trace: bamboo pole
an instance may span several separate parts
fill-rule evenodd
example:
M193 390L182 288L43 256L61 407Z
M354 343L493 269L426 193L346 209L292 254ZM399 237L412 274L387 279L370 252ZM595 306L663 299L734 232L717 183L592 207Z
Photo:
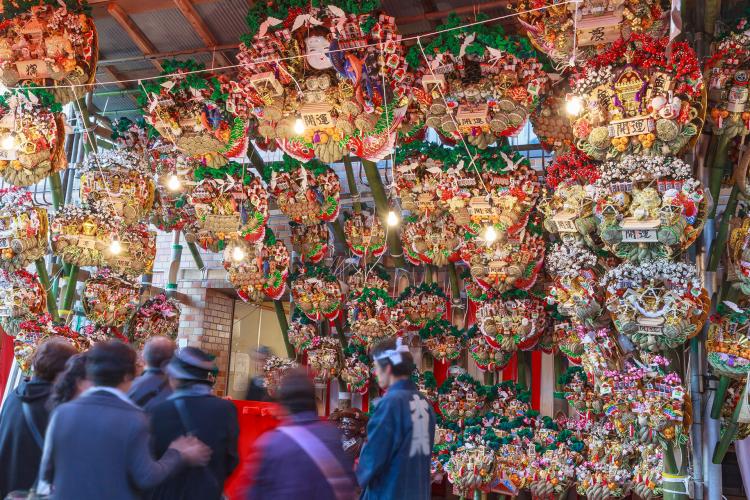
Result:
M736 211L738 201L739 189L735 183L732 188L731 193L723 214L716 239L710 250L710 259L708 269L709 272L715 272L724 253L729 233L730 222ZM714 200L714 207L718 204L718 200Z
M390 208L385 190L380 173L375 163L368 160L361 159L361 163L365 172L375 204L377 214L380 218L383 225L387 228L387 223L386 218ZM388 228L388 244L391 256L394 260L395 267L405 267L405 262L401 242L398 236L398 231L392 228Z
M728 160L728 150L731 137L726 133L719 136L716 147L713 160L709 166L710 168L709 188L714 204L707 218L715 218L721 187L721 183L724 173L724 168Z
M357 187L351 160L350 156L346 156L343 160L345 168L348 186L350 195L353 201L353 208L355 213L361 213L362 207L360 200L360 195Z
M448 271L452 297L452 305L463 308L461 301L459 279L455 264L456 263L450 262L448 264Z
M737 432L739 426L738 422L742 405L742 403L746 397L746 389L744 387L739 401L735 408L730 422L729 422L721 435L721 439L716 445L712 459L713 464L721 464Z
M195 263L199 270L204 271L206 267L201 256L198 248L194 242L188 242L187 245Z
M712 404L711 413L711 418L715 419L719 419L721 415L721 411L726 395L726 393L731 382L731 380L729 377L722 375L719 380L719 384Z
M60 177L59 172L54 172L50 174L49 179L51 189L53 210L58 211L63 204L64 203L62 187L62 183Z
M288 333L288 322L284 308L283 303L279 300L273 300L275 311L279 324L288 358L293 359L295 354L294 355L294 350L289 340Z
M47 309L54 322L60 321L56 300L56 298L51 285L44 258L42 257L35 261L35 265L37 272L39 281L45 291L47 300Z
M77 282L78 278L79 266L75 265L71 265L63 297L63 300L60 313L68 315L72 312L71 309L73 305L74 301Z

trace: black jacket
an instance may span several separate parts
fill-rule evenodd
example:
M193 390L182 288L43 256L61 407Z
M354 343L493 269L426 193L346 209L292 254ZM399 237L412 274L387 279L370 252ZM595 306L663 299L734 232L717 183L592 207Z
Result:
M147 411L168 398L172 393L172 389L165 373L161 369L147 368L142 375L138 377L134 380L128 393L128 397L137 405L143 408Z
M12 392L8 395L0 414L0 473L0 498L4 498L9 492L16 490L27 490L31 488L37 477L42 451L34 439L23 415L22 402L30 405L32 417L43 439L49 417L49 413L46 407L46 403L51 391L52 383L37 379L25 380Z
M151 492L151 499L200 500L221 499L224 483L239 463L237 445L239 429L236 407L230 402L209 394L191 394L178 390L165 401L148 410L151 420L153 451L160 456L174 439L186 434L192 434L211 448L213 452L209 464L205 467L189 467L182 470ZM192 428L188 429L181 419L176 406L176 400L182 400Z

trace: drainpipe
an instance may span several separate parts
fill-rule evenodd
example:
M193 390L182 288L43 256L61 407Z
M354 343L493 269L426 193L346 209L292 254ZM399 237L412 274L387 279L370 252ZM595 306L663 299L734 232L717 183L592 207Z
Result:
M180 243L180 230L173 230L173 238L171 259L169 267L166 288L166 294L169 298L173 296L177 289L177 275L181 264L182 246Z

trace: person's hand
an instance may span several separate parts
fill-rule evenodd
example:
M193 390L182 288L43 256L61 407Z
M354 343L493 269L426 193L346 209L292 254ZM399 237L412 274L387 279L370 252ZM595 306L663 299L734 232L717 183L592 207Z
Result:
M202 442L193 436L183 436L176 439L170 444L169 448L178 451L186 463L192 466L203 466L207 464L211 458L212 450Z

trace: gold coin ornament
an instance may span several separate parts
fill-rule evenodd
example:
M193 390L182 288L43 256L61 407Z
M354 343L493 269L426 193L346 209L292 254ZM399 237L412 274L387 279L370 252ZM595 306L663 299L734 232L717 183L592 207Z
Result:
M0 268L7 271L21 270L47 253L47 237L49 228L47 210L41 207L34 206L32 193L20 188L0 189Z
M234 287L242 300L248 302L261 302L265 300L279 300L284 294L289 271L290 255L283 241L277 240L270 229L266 229L266 240L262 242L250 243L243 239L230 240L225 249L223 265L227 272L228 280Z
M87 338L81 335L65 325L55 324L49 314L44 314L22 321L19 325L19 330L13 341L14 356L23 374L30 374L35 353L40 344L46 340L55 337L61 338L67 341L80 352L89 348L90 344Z
M618 41L604 53L576 70L571 77L571 108L579 113L572 120L576 146L592 158L598 160L618 160L627 155L649 156L676 156L696 142L701 131L706 111L704 86L699 63L693 50L685 41L671 44L670 56L665 57L668 38L655 38L645 35L634 35L626 41Z
M266 140L275 141L282 150L299 161L306 162L315 158L325 163L340 161L347 153L372 162L381 160L391 152L407 107L411 78L404 59L404 49L393 17L373 10L374 3L333 2L328 5L304 5L292 0L284 0L271 3L260 3L251 7L247 19L250 32L242 37L238 58L241 65L240 78L225 85L224 90L229 96L228 100L241 116L258 119L258 134Z
M86 204L98 204L120 217L124 223L129 225L145 219L153 207L155 194L155 184L152 178L152 171L146 158L141 154L124 150L105 150L99 153L88 155L81 170L80 179L80 201Z
M701 232L710 209L709 197L704 191L700 182L692 176L692 167L681 160L671 157L655 156L648 157L627 155L616 161L609 161L599 166L600 177L592 184L595 203L594 213L597 219L597 232L606 249L619 258L636 262L644 260L676 257L691 245Z
M648 260L637 264L625 263L608 271L599 284L606 289L606 305L617 331L629 337L637 347L647 352L656 352L682 345L687 340L697 335L708 315L710 301L695 267L689 264L660 260Z
M328 255L329 245L329 232L326 223L322 222L314 225L307 225L290 222L292 248L298 253L304 263L317 264Z
M268 184L269 191L275 198L280 210L294 223L306 225L313 225L322 222L333 222L338 218L340 207L340 196L341 186L337 174L329 167L315 160L304 165L286 154L282 163L270 163L271 175Z
M65 125L61 106L47 90L30 87L15 90L0 97L0 176L4 181L17 186L28 186L33 185L52 174L64 169L66 165L64 148L65 136Z
M94 82L98 58L98 40L96 27L91 15L91 9L85 0L75 0L62 2L43 0L39 2L4 2L3 11L0 15L0 81L6 87L22 86L29 83L51 87L60 103L67 103L86 95Z
M143 82L139 101L144 111L144 117L147 124L155 129L164 140L173 144L180 152L203 160L210 167L220 167L227 163L227 158L243 157L248 148L247 122L234 113L221 90L222 86L221 79L226 77L218 77L206 71L203 65L191 60L185 61L170 60L161 62L163 70L162 77L157 79Z
M575 52L575 62L583 63L603 53L615 43L628 38L633 34L650 34L654 36L663 36L669 25L667 15L669 4L661 0L586 0L573 4L558 3L551 0L520 0L512 3L511 8L519 13L517 18L535 47L549 57L559 69L570 65Z
M194 176L197 183L189 195L189 202L195 209L196 223L185 230L187 240L195 242L201 247L210 251L222 251L230 240L242 238L249 243L261 242L265 234L265 226L269 218L268 194L260 179L252 175L244 165L231 162L223 167L216 168L200 167L195 170Z
M295 304L310 320L319 321L326 319L333 322L339 315L344 301L342 289L338 280L327 267L310 265L291 275L289 279L292 296Z
M107 268L103 268L85 282L82 295L82 305L87 318L96 325L108 327L121 328L131 317L138 307L140 295L140 286L133 280L124 275L119 274Z
M531 44L524 38L507 35L497 26L481 25L481 30L474 26L463 26L458 16L451 15L436 36L430 37L430 43L424 46L417 44L410 49L406 60L415 72L413 94L427 125L451 143L464 142L483 150L502 138L517 135L527 123L530 114L538 104L548 85L548 77Z
M12 272L0 270L0 323L5 333L11 336L16 336L19 331L19 323L45 314L47 299L46 291L35 275L21 269Z
M181 310L179 304L175 299L167 297L163 292L145 300L137 309L129 321L128 333L135 345L142 346L150 338L154 336L165 336L173 340L177 338L179 327Z

